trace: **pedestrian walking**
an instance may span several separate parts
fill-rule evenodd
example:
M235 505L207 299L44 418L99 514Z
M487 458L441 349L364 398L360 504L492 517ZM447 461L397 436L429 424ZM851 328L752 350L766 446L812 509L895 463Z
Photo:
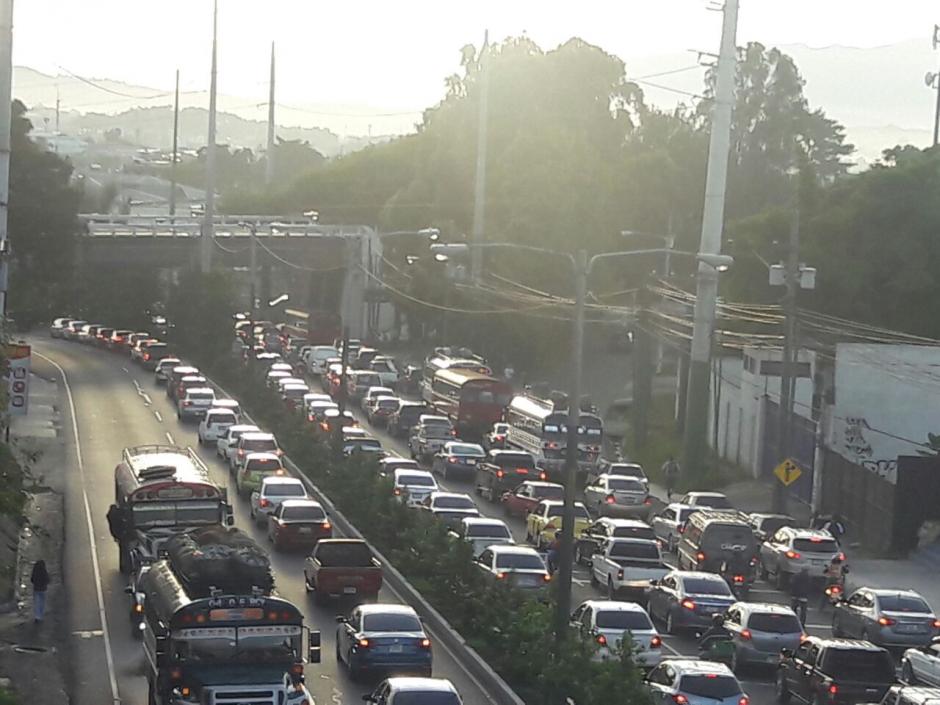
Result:
M809 594L812 588L812 580L806 567L803 567L800 572L793 576L790 581L791 601L791 607L800 619L801 625L802 623L805 627Z
M50 579L44 560L39 560L35 561L30 578L33 588L33 602L34 622L39 624L43 620L45 611L46 599L46 593L49 585Z
M661 468L666 486L667 496L667 500L671 501L673 491L680 477L680 466L673 456L669 456Z

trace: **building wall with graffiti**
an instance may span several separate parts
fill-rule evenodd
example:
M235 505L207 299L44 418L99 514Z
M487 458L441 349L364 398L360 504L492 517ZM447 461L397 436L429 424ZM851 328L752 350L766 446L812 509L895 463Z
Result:
M832 408L828 447L851 462L861 466L893 484L897 482L897 460L899 456L917 456L929 451L928 434L940 433L940 347L932 346L881 344L839 344L836 348L835 375L835 402Z

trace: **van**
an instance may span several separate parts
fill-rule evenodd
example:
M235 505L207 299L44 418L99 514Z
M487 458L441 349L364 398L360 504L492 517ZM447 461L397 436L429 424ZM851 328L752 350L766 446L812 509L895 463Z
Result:
M688 519L686 528L678 544L678 569L718 573L723 562L744 559L750 562L757 559L759 547L751 527L744 516L736 512L720 512L703 510L692 514Z

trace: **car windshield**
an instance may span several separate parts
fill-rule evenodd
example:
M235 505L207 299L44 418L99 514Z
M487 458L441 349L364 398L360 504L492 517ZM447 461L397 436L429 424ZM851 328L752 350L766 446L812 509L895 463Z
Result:
M495 463L502 468L520 468L533 469L535 465L533 457L530 454L515 453L511 454L501 454L495 457Z
M655 534L652 528L644 526L624 526L620 527L616 527L613 532L613 537L624 538L634 538L655 539Z
M549 518L559 518L563 517L564 505L554 505L549 508L548 515ZM575 518L586 519L590 520L590 515L584 506L579 504L574 507Z
M458 696L452 692L434 691L417 691L407 690L394 693L394 705L460 705L460 700Z
M450 447L450 453L456 455L478 457L483 457L484 455L482 449L475 445L471 444L452 444Z
M544 570L545 567L541 559L537 554L519 553L511 553L509 554L499 554L496 558L496 567L499 569L525 569Z
M712 524L706 528L702 545L712 550L735 551L745 551L749 549L756 549L757 545L753 532L749 526L744 524Z
M705 595L714 595L725 596L730 595L730 591L724 580L709 580L698 578L687 578L683 580L686 593L690 594Z
M306 495L304 487L300 484L290 483L272 483L267 486L264 494L267 496L279 496L302 497Z
M635 630L651 630L653 627L648 616L644 612L638 611L599 611L596 616L596 626L600 629Z
M795 615L787 614L765 613L755 613L749 617L747 626L751 630L770 633L786 634L801 633L802 629L799 621Z
M616 542L611 546L610 555L616 558L634 558L660 560L660 555L656 544L652 542Z
M706 496L697 498L696 505L702 507L707 507L717 509L733 509L732 503L725 497L720 495L718 496Z
M878 601L881 609L885 611L897 612L920 613L931 613L932 611L928 604L918 596L900 595L882 595L878 596Z
M321 507L314 505L300 505L298 506L292 506L284 507L281 516L282 519L294 521L323 521L326 517L325 513Z
M560 500L564 498L564 488L560 486L542 486L537 488L536 486L534 496L538 499Z
M896 673L893 661L888 652L880 650L876 651L847 649L828 649L826 656L825 673L836 681L858 681L867 682L890 683L895 680Z
M468 497L439 497L435 499L434 504L435 508L448 509L474 509L475 506L472 500Z
M636 480L621 478L608 478L608 486L611 491L627 491L637 493L646 493L646 488L644 484Z
M798 552L813 553L837 553L839 550L838 545L834 539L818 538L810 539L794 539L793 544L794 550Z
M273 451L277 450L276 442L272 439L244 439L242 447L247 450L257 452L266 451Z
M275 471L282 468L281 463L275 459L272 458L268 459L253 459L248 461L247 468L250 471L256 471L260 472L269 471Z
M511 538L511 535L507 527L499 525L477 525L467 528L467 538Z
M368 614L363 617L363 631L374 632L419 632L423 631L419 619L415 616L407 614Z
M740 694L743 690L734 676L726 676L711 674L703 674L701 675L690 675L682 676L678 688L682 693L717 700L727 698Z
M401 475L399 481L399 483L404 486L410 486L433 487L435 486L435 481L430 476L416 475Z

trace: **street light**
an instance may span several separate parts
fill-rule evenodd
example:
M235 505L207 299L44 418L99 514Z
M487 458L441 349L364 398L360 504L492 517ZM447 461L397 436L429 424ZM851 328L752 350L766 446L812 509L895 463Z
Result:
M288 293L283 293L274 299L269 301L268 306L273 308L274 307L289 300L290 297Z
M580 250L575 254L560 252L536 246L510 243L431 244L430 249L436 258L440 255L448 258L466 255L471 248L499 248L538 253L563 258L571 264L575 282L575 308L573 336L573 379L569 396L568 408L565 491L561 547L559 559L559 581L555 629L556 638L561 639L565 637L570 617L573 550L575 487L577 479L578 459L578 429L580 425L580 410L578 401L581 395L581 388L584 322L584 314L587 280L595 263L604 259L663 253L667 251L661 248L599 253L589 258L585 250ZM727 255L701 254L668 250L675 255L694 258L718 271L726 271L733 262L733 258Z

